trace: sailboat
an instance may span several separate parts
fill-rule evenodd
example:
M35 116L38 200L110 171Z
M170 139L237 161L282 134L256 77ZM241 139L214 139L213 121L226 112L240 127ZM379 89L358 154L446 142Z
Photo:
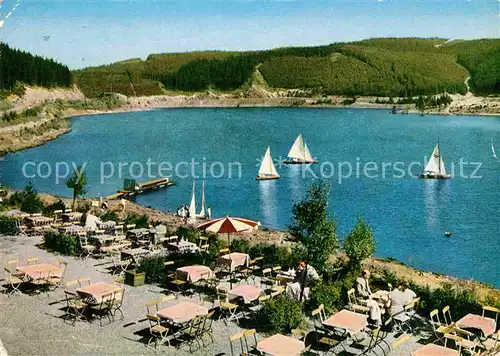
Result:
M288 154L289 160L282 162L288 164L307 164L318 163L312 156L303 138L301 133L296 139L291 148Z
M197 216L197 217L202 218L206 218L206 208L205 195L204 182L203 180L202 187L201 204L201 208L200 212Z
M439 141L435 147L424 169L424 172L420 176L420 178L431 179L447 179L451 177L451 175L447 173L440 152Z
M279 179L280 177L275 168L270 152L270 147L268 147L265 154L258 172L258 176L254 179L259 180L264 180Z
M196 208L195 189L195 183L193 180L192 192L192 196L191 201L189 207L189 218L190 222L195 222L196 220Z
M494 134L491 140L491 148L493 156L495 159L499 159L498 158L496 154L493 141L494 137L495 134Z

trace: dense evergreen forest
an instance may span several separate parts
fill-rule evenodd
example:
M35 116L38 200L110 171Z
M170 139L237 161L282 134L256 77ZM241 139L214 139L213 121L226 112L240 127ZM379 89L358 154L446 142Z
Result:
M70 86L72 83L72 74L68 67L58 63L52 60L32 55L23 51L10 48L7 44L0 43L0 90L10 90L14 88L16 82L20 82L31 85L37 85L46 87L59 86Z
M225 52L221 51L159 54L150 55L146 60L134 59L103 66L88 68L74 72L75 79L81 90L88 96L97 96L105 92L118 92L128 95L152 95L165 93L170 90L188 92L210 89L228 91L240 88L251 81L252 75L257 67L270 88L301 89L313 89L316 93L346 95L403 96L432 95L443 92L466 93L465 79L470 75L469 85L473 92L481 94L500 94L500 40L451 41L438 38L423 39L417 38L378 38L348 43L336 43L324 46L282 48L263 51L241 52Z

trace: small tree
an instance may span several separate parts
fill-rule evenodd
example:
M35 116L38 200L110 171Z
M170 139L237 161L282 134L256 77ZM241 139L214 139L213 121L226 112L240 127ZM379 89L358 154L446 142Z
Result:
M77 167L74 171L72 176L66 181L66 185L68 188L73 190L72 210L75 210L75 205L77 197L82 197L86 192L87 177L84 171L83 167Z
M369 225L365 223L363 219L359 218L354 228L345 239L343 243L343 248L349 258L349 265L351 272L358 272L361 268L361 264L363 260L372 256L375 251L376 245L373 237L373 233Z
M293 223L289 230L295 241L302 245L301 252L303 258L306 264L310 264L318 270L323 272L327 261L332 252L338 247L338 242L336 234L336 225L335 221L329 218L327 210L330 191L330 185L322 181L319 181L312 184L309 188L306 199L294 205L292 212L293 214ZM304 287L304 283L302 283L302 288Z
M35 213L39 213L43 211L44 205L42 200L38 194L36 190L31 183L28 183L23 192L20 193L18 197L20 197L21 202L20 203L20 210L30 214Z

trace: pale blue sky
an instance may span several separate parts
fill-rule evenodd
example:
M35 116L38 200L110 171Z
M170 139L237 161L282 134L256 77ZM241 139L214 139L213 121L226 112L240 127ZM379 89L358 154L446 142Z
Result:
M11 45L40 55L49 56L68 65L71 69L101 64L134 57L145 57L151 53L214 49L227 50L249 50L298 45L315 45L343 41L357 40L371 37L402 36L461 38L500 38L500 0L356 0L352 1L340 0L321 1L317 0L221 0L217 1L169 0L116 1L106 0L21 0L21 4L0 30L0 39ZM3 0L0 19L6 15L16 0Z

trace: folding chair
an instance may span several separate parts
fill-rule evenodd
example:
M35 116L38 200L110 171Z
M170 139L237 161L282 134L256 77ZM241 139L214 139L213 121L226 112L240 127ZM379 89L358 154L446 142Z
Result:
M373 351L374 349L378 344L378 342L380 334L380 328L375 328L377 329L370 330L367 332L367 336L363 339L354 341L350 346L351 347L360 350L363 355Z
M493 314L495 315L495 319L496 325L499 325L498 322L499 317L500 313L500 309L492 306L488 306L484 305L486 306L482 306L482 316L484 317Z
M495 355L495 352L500 352L500 328L497 332L492 335L487 339L481 342L482 343L478 346L481 348L485 350L486 354L490 355Z
M210 310L208 314L203 317L204 320L202 328L201 336L201 340L203 344L203 337L204 335L208 335L210 337L212 344L214 341L212 334L213 330L212 331L213 318L215 311L216 310Z
M28 265L35 264L41 263L40 262L40 257L36 256L38 257L33 257L29 258L26 260Z
M82 258L85 254L85 258L87 258L94 255L94 253L96 250L96 246L88 242L88 239L85 232L79 232L77 236L78 236L78 239L80 247L82 251L79 257Z
M260 354L257 349L257 343L256 330L254 329L249 329L251 330L246 330L243 332L245 343L246 348L248 353Z
M441 341L442 341L445 335L446 334L450 332L455 329L455 324L448 325L442 324L439 318L439 311L440 310L436 309L430 312L430 321L433 329L434 335L436 338L436 342Z
M229 248L222 248L224 249L220 249L219 252L219 256L222 256L229 253L230 252Z
M471 355L476 355L476 348L478 347L478 343L474 341L470 341L463 338L457 335L448 333L445 333L444 337L445 343L444 341L444 346L447 347L448 340L454 343L454 347L459 349L459 355L461 355L463 351Z
M155 350L158 344L162 345L165 341L169 347L170 343L166 338L170 329L160 324L160 318L156 316L149 314L146 315L149 323L149 327L150 337L147 344L147 347L150 347L150 344L153 339L155 340Z
M266 268L261 271L262 276L261 277L260 284L262 289L262 285L268 286L271 287L273 286L275 282L274 281L272 278L272 269L270 268Z
M243 332L239 332L241 333L234 334L229 337L230 346L231 356L240 356L247 355L246 343L244 342L245 336ZM239 345L240 351L241 352L235 353L236 345L239 341Z
M355 289L353 288L347 291L348 301L348 309L350 309L355 312L363 313L364 314L368 314L370 310L369 307L362 305L358 304L358 301L355 295Z
M228 301L228 296L227 291L217 288L217 295L220 307L221 313L219 317L219 321L222 317L224 317L224 321L227 326L227 322L232 320L235 319L238 321L238 317L236 313L238 306L237 304L232 303Z
M85 286L87 286L91 284L91 278L89 277L85 277L81 278L77 280L80 287L81 288Z
M182 290L182 288L186 286L187 285L187 281L179 279L177 275L177 273L175 273L174 278L171 282L170 280L170 284L176 287L177 293L177 297L178 297Z
M147 309L147 314L155 314L159 309L160 300L158 299L152 299L154 300L149 300L145 305ZM151 312L153 309L153 313Z
M322 303L318 308L312 311L313 322L315 331L316 343L326 348L326 353L335 349L339 344L345 349L341 343L347 338L339 336L335 334L330 330L324 327L323 323L326 319L326 315L324 310L324 306Z
M444 324L446 325L450 325L454 323L452 319L450 308L449 304L442 309L442 313L444 320Z
M11 290L9 294L7 295L11 295L16 292L22 294L19 288L23 282L23 280L11 274L10 270L6 268L4 268L5 278L5 280L8 284L8 286ZM4 293L8 290L6 289Z
M132 261L131 259L122 260L121 257L121 253L118 251L111 251L111 256L113 264L113 269L112 274L114 275L118 273L120 276L124 274L127 270L130 265L131 265Z
M111 312L114 301L114 293L112 292L108 292L110 293L105 293L101 295L101 300L99 304L95 305L90 305L90 309L98 316L100 323L101 328L102 326L102 321L103 317L107 316L111 324L112 320L112 314Z
M115 235L123 235L124 231L124 226L122 225L116 225L114 228Z
M410 339L410 335L408 334L402 334L402 335L395 339L392 343L390 348L393 352L395 351L399 351L403 352L400 349L400 347ZM401 355L403 355L402 352Z
M84 314L85 310L87 306L78 296L76 292L64 289L67 305L66 313L64 317L65 322L71 316L73 319L72 325L74 326L77 320L83 318L88 321ZM69 282L65 285L67 285L71 282Z
M125 291L123 287L120 291L116 292L114 292L112 299L111 307L111 311L113 319L115 318L116 314L116 312L120 312L122 321L124 318L122 307Z
M200 342L203 329L203 322L202 317L198 316L190 321L188 328L183 331L183 336L185 340L189 347L190 352L193 352L192 345L196 342L199 350L203 346Z
M10 271L10 275L13 276L23 279L25 274L23 272L19 271L17 271L17 267L19 266L19 259L10 259L12 260L8 260L6 265L5 268L6 268Z

